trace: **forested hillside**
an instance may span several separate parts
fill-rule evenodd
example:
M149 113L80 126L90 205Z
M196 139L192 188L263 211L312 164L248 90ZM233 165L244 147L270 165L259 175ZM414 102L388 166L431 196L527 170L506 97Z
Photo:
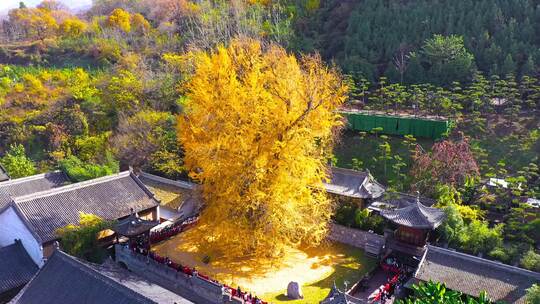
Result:
M238 1L233 12L228 2L198 1L144 1L96 1L90 11L76 16L58 2L45 1L36 8L26 7L22 2L20 8L11 10L8 17L2 24L0 52L0 92L0 155L5 155L4 164L15 178L39 171L45 171L60 167L67 171L73 179L82 180L117 171L120 164L126 167L130 165L171 177L177 177L184 174L181 149L176 137L176 115L182 111L183 98L178 86L183 77L182 64L188 57L188 51L194 49L210 49L240 35L285 43L291 34L289 18L279 6L265 6Z
M519 75L533 75L537 69L540 62L540 2L536 0L440 0L436 1L420 0L394 1L364 0L322 0L320 4L320 8L301 18L297 24L299 39L298 47L305 51L319 50L327 60L336 60L345 71L354 75L360 74L372 81L382 75L389 77L392 81L399 81L401 71L408 84L428 81L440 84L470 80L476 67L486 75L505 75L511 73ZM434 46L425 42L436 34L461 37L466 51L472 56L452 53L453 45L462 43L458 39ZM455 60L454 56L461 56L463 60Z

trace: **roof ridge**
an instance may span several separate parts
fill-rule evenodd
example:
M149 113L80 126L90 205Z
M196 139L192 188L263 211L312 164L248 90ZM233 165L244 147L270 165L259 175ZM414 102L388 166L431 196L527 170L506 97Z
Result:
M2 182L0 182L0 188L9 185L17 184L23 182L35 180L45 177L46 175L63 173L65 172L58 170L54 170L56 171L52 171L34 175L9 180Z
M431 245L428 245L426 252L430 250L445 253L453 256L471 261L477 262L485 264L489 264L489 266L494 266L516 273L520 274L524 274L532 276L540 280L540 273L539 273L522 268L487 259L461 252L440 247Z
M389 193L397 194L403 196L407 196L405 197L416 199L418 196L414 194L397 191L393 191L395 192L391 192ZM421 201L424 200L436 201L435 199L424 196L420 196Z
M129 173L129 175L135 182L149 197L153 199L157 202L160 203L155 197L155 194L146 187L146 186L138 177L134 172L130 170Z
M181 180L174 180L156 175L144 171L140 171L140 173L137 177L140 179L141 177L146 178L155 182L160 182L168 185L182 188L186 188L192 190L197 186L197 184L189 181Z
M12 198L15 203L23 202L39 197L45 197L50 196L56 194L67 192L77 189L83 188L89 186L98 184L113 180L119 179L125 177L130 176L130 171L124 171L122 172L93 179L76 183L70 184L64 186L42 191L22 196L14 197Z
M137 298L137 302L141 302L146 303L140 298L143 298L147 300L156 303L152 299L148 298L142 294L135 291L125 286L103 274L89 265L88 266L89 262L85 262L60 250L57 250L52 254L62 259L62 261L69 263L73 266L77 267L82 271L95 278L112 287L121 287L119 288L115 288L116 290L129 296ZM53 258L51 255L51 259Z

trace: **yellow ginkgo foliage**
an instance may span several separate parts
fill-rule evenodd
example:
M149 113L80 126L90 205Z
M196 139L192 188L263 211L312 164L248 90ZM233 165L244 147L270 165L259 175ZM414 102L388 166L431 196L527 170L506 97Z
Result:
M131 31L131 24L130 17L131 19L130 13L120 8L115 8L108 17L107 21L107 25L111 27L119 29L127 33Z
M201 246L210 254L220 254L232 258L248 254L259 257L279 255L285 247L303 244L317 244L325 238L333 205L321 188L326 175L326 162L335 131L342 123L336 110L345 99L347 89L337 71L324 65L318 56L308 56L298 59L277 45L262 46L260 42L249 40L234 40L228 47L221 47L211 53L198 52L189 57L194 72L185 84L185 113L179 118L178 134L185 151L185 163L192 178L202 183L202 195L206 205L201 216L201 224L196 233L200 233Z
M60 25L60 30L61 34L67 37L78 37L83 34L87 27L87 24L83 21L75 17L71 18L68 18L63 21Z

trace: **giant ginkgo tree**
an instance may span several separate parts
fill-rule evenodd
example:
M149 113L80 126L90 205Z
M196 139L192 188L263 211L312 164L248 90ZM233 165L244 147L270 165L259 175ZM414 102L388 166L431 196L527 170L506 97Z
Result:
M333 205L321 188L327 173L326 163L336 131L341 124L341 117L335 110L344 102L347 90L338 71L325 65L318 56L305 56L298 58L276 45L262 45L259 41L238 39L209 53L197 52L190 56L192 74L183 86L186 98L184 113L179 119L178 128L179 138L185 150L185 165L190 171L190 176L202 184L202 194L206 205L202 213L199 229L201 243L212 252L217 251L229 257L235 257L250 254L261 257L278 255L285 247L319 243L325 237Z

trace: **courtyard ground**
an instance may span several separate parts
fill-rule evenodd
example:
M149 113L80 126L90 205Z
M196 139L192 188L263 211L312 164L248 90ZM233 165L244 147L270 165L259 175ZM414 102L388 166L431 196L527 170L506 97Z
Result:
M174 210L178 210L184 200L188 197L192 195L191 190L178 187L170 185L147 178L141 175L140 179L143 183L151 192L155 194L156 198L161 202L161 205L166 206Z
M349 281L349 287L357 281L367 272L375 267L375 260L365 256L362 250L339 243L327 243L314 248L289 249L282 260L278 262L273 260L255 261L249 257L232 262L222 262L218 259L212 259L209 264L202 263L203 258L206 254L199 251L196 240L189 231L178 235L160 244L153 246L153 250L161 256L167 256L177 263L194 267L200 272L229 285L233 287L237 286L272 303L290 302L295 303L316 303L325 298L335 281L338 287L343 288L343 281ZM292 301L285 296L288 282L295 280L301 284L305 299Z

